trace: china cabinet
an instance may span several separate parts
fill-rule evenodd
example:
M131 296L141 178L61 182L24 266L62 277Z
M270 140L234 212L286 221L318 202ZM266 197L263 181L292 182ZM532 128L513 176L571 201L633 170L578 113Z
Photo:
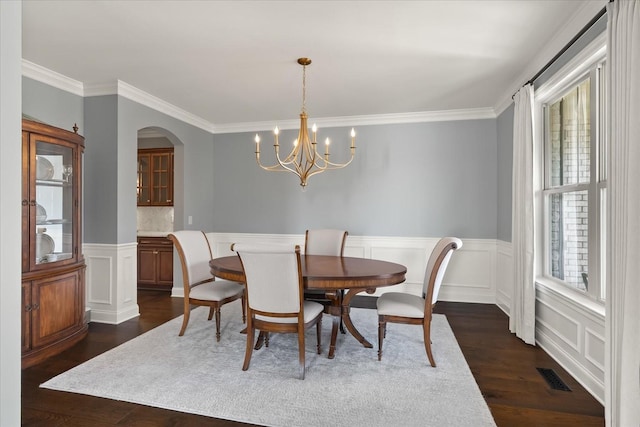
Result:
M75 127L73 132L57 128L35 121L22 119L22 146L22 367L26 368L66 349L86 336L87 326L85 319L85 262L81 250L81 183L84 140Z
M154 289L171 290L173 283L173 245L172 241L164 237L138 237L138 245L137 249L138 263L137 281L139 289Z
M155 148L151 149L138 149L137 206L173 206L173 148Z

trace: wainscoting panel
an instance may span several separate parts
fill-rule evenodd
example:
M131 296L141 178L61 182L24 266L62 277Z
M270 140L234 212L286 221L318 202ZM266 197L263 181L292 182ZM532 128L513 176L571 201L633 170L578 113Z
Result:
M604 314L596 309L593 301L581 300L579 295L565 291L561 285L536 283L536 343L560 364L599 401L604 404L604 391L605 319ZM496 304L508 315L510 310L513 281L513 259L511 242L497 241L497 263Z
M137 243L117 245L97 244L86 244L82 245L87 266L86 301L90 321L101 323L118 324L139 315L139 309L137 303L137 256L136 251Z
M498 239L496 247L496 303L508 316L510 311L513 282L513 270L512 247L511 242L507 242L499 240Z
M443 283L440 296L441 300L484 303L495 303L495 247L495 240L475 239L464 239L462 248L453 257ZM407 268L406 281L400 285L378 289L374 296L386 292L398 290L417 294L421 293L422 285L428 256L439 238L396 237L376 236L357 236L349 235L344 250L345 256L377 259L404 264ZM304 235L281 235L218 233L211 232L206 234L211 243L214 257L232 255L230 244L236 242L265 242L298 244L304 249ZM172 296L182 296L181 272L174 270L174 285Z

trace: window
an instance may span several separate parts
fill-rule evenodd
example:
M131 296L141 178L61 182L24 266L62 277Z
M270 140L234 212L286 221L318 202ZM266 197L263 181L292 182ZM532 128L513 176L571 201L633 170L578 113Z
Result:
M605 266L604 262L606 187L605 149L604 76L606 66L603 47L600 55L591 55L589 60L570 70L563 69L566 77L559 76L548 85L541 86L540 94L536 90L536 102L543 120L540 144L542 153L539 213L543 223L538 241L542 244L544 256L541 265L541 276L551 282L559 283L599 300L604 300Z

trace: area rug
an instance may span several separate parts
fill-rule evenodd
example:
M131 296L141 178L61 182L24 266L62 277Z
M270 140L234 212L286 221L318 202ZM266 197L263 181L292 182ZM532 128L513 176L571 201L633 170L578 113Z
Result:
M239 332L242 328L240 303L232 303L222 307L222 340L216 343L214 322L207 321L207 308L194 309L184 337L178 337L181 316L47 381L40 387L107 398L189 413L268 426L435 426L496 426L444 315L434 315L432 326L432 345L437 368L428 365L420 326L388 324L382 361L377 361L377 348L366 349L350 335L338 334L335 359L329 360L327 356L332 317L326 315L323 320L323 353L315 354L315 327L306 334L307 371L305 380L298 379L298 355L296 334L272 334L269 347L254 351L249 370L241 371L247 337ZM351 309L353 323L370 342L377 343L377 313L371 309Z

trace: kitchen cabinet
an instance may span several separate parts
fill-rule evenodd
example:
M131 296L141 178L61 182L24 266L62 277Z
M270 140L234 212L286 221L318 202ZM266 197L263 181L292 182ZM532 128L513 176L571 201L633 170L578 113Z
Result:
M72 346L87 335L87 326L85 318L85 263L81 248L81 194L82 156L84 149L84 138L77 133L77 127L73 132L57 128L35 121L23 119L22 144L22 368L29 367Z
M173 243L168 239L164 237L138 237L137 258L138 267L137 276L138 289L158 289L171 291L173 284Z
M173 206L173 179L174 171L173 166L174 152L173 148L156 148L152 149L138 149L138 156L137 197L137 206Z

